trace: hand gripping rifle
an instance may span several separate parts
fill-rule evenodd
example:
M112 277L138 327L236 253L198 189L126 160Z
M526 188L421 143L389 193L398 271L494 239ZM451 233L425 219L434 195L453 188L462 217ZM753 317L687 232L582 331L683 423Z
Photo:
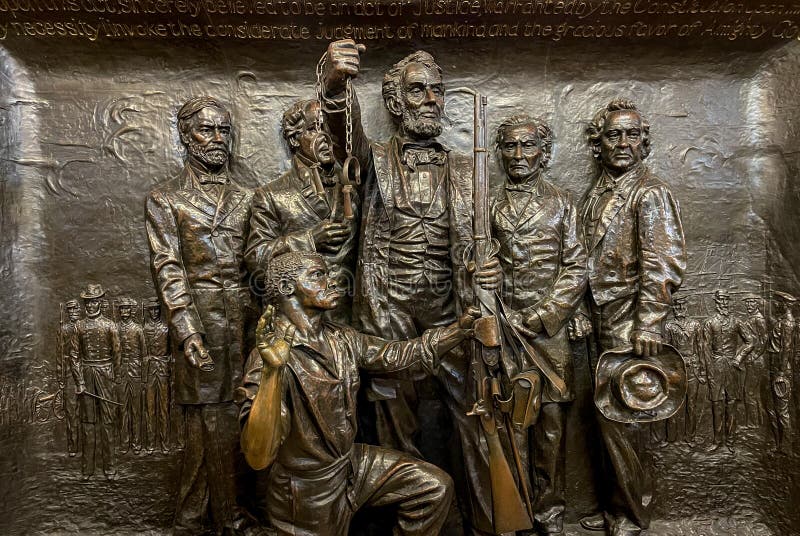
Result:
M475 305L481 309L482 316L475 324L472 365L477 385L476 401L469 415L479 416L488 447L492 508L492 520L495 533L500 534L532 528L532 516L527 488L510 421L500 408L501 403L512 399L503 395L501 377L501 333L497 312L497 301L494 291L488 291L473 283ZM487 98L472 90L466 88L458 90L474 96L474 155L473 188L474 215L473 220L473 244L464 251L464 259L468 266L481 267L499 252L499 243L491 238L491 228L489 220L488 173L486 134L486 114ZM513 475L501 442L500 430L504 430L508 437L519 478L519 485Z

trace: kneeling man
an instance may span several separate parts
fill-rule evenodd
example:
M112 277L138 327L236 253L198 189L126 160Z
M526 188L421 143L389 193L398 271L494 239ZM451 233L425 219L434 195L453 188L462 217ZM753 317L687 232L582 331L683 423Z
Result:
M439 534L449 509L453 491L451 478L438 468L401 452L371 445L353 444L356 431L356 396L359 386L359 369L382 374L419 366L431 374L438 364L438 357L465 340L478 313L470 311L450 326L425 331L420 338L404 341L387 341L326 320L323 313L336 307L343 293L333 284L323 258L316 253L292 252L275 257L268 265L264 280L266 311L257 328L257 346L248 359L243 387L238 390L242 427L241 446L249 465L258 470L270 467L266 517L277 534L304 534L322 536L346 536L353 514L363 506L397 505L398 527L393 534L428 536Z

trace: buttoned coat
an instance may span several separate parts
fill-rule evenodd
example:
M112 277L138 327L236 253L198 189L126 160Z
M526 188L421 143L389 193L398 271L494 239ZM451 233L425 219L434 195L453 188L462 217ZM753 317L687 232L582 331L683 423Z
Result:
M311 182L311 170L299 163L295 156L291 169L279 178L255 190L252 201L250 227L245 257L250 273L257 274L263 272L266 260L291 251L315 251L315 243L311 230L323 221L343 221L343 212L341 187L338 183L334 188L334 202L332 207L325 198L317 194ZM358 225L354 223L350 235L336 254L321 252L326 261L331 275L350 297L353 285ZM343 300L334 319L344 321L351 306L349 301ZM359 205L357 191L351 193L351 206L354 216L354 221L358 223Z
M146 225L151 254L151 268L158 293L165 310L173 339L175 399L180 404L206 404L232 400L233 389L239 384L244 364L245 325L257 314L253 306L244 261L244 250L249 228L251 193L230 182L222 186L219 198L202 191L187 166L178 177L151 190L146 202ZM208 373L190 365L183 353L183 341L194 333L203 334L206 347L214 360L215 370Z
M364 332L376 334L392 333L391 312L388 306L389 268L389 253L395 208L395 195L400 191L401 167L399 140L396 136L385 142L370 142L363 130L358 102L353 103L352 127L353 154L360 162L363 179L361 192L362 208L359 248L353 309L355 324ZM446 179L451 258L453 274L452 285L458 311L471 304L473 295L463 256L464 249L473 242L472 216L473 168L472 158L448 152ZM325 118L330 128L338 158L343 159L345 114L326 111Z
M573 385L574 371L573 356L565 326L581 303L587 284L586 251L578 221L577 211L570 194L539 177L522 212L517 212L509 197L513 195L529 195L525 192L510 191L504 188L496 193L491 210L493 237L500 242L499 258L504 275L502 298L507 306L527 317L535 313L540 317L546 333L528 341L543 358L547 359L567 385L568 392L561 396L548 382L545 394L545 401L568 401L574 398ZM530 368L521 363L523 369Z
M639 169L620 178L610 201L606 204L592 235L584 237L588 251L589 291L594 302L600 306L622 298L636 299L633 331L646 331L661 334L664 320L671 309L671 296L681 285L686 267L686 251L679 207L667 185L642 165ZM590 191L582 203L582 215L585 223L594 194Z

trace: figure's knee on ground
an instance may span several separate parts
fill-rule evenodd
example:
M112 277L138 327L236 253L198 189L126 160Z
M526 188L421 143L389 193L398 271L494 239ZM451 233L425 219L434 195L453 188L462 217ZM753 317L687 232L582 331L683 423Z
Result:
M425 462L420 462L420 468L429 487L429 494L432 502L442 503L448 506L453 499L455 492L455 485L451 476L440 468L432 464Z

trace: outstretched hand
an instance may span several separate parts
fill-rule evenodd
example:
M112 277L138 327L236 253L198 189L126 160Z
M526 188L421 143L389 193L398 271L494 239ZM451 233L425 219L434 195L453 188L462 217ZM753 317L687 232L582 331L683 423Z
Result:
M291 324L284 333L280 336L276 333L273 321L275 311L273 305L267 306L256 327L256 345L260 355L265 365L274 368L284 367L288 360L292 345L295 333L295 327Z

